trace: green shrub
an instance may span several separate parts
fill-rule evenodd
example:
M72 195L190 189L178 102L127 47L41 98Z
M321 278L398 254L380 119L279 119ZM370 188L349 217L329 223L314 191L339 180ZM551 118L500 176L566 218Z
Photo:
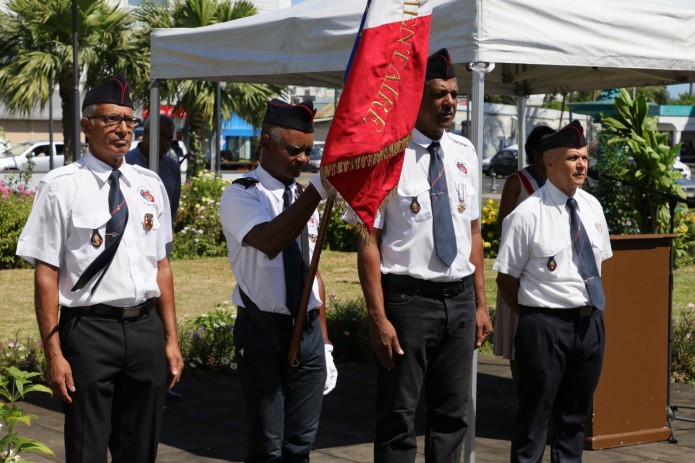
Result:
M362 297L342 301L332 290L326 300L326 313L328 333L334 347L333 355L336 360L345 361L366 362L373 358L369 336L369 331L366 304Z
M183 185L175 232L172 258L221 257L227 255L226 242L219 219L219 204L222 193L230 182L208 172L202 172L191 178Z
M673 321L672 346L672 378L676 381L688 382L692 383L695 382L695 304L690 303L687 308L682 309L677 304L674 310L674 314L678 314L676 319Z
M357 249L357 228L353 225L343 220L343 211L346 206L345 200L337 196L332 210L327 230L324 248L335 251L344 252L355 252ZM323 206L319 205L320 218L323 218Z
M18 239L31 210L33 203L34 194L24 188L23 184L4 181L0 179L0 269L19 268L30 266L23 260L15 255Z
M228 304L218 304L216 309L206 314L180 324L179 329L180 346L187 368L195 370L224 372L234 371L237 367L235 360L235 350L233 338L233 329L236 317L236 311L229 308Z

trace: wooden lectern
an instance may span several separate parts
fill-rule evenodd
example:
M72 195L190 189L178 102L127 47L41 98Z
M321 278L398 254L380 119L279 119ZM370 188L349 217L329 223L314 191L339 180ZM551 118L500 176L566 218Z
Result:
M604 316L606 339L604 363L599 383L594 395L592 410L587 425L585 448L596 449L667 440L671 435L667 421L669 316L670 245L674 235L622 235L610 237L614 257L602 263L602 278L607 304Z

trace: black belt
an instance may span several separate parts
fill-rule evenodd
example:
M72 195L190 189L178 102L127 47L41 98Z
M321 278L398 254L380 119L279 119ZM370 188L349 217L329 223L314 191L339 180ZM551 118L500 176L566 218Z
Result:
M263 316L274 322L283 323L294 324L294 318L292 315L273 312L260 311ZM307 312L307 323L311 322L317 319L319 314L319 309L314 309ZM249 317L248 311L245 307L241 306L237 306L237 316Z
M148 314L154 305L154 299L151 298L138 305L130 307L116 307L103 304L98 304L90 306L72 307L61 307L61 314L68 317L81 316L92 316L98 318L115 319L119 320L136 319L144 315Z
M537 313L567 319L572 319L588 317L598 310L593 305L589 305L573 308L544 308L519 305L520 311L521 314L528 313Z
M433 299L448 298L454 297L463 292L467 285L472 284L472 275L467 276L460 280L448 282L439 282L419 279L406 275L386 274L382 274L382 288L385 292L389 292L409 295L414 296L420 296Z

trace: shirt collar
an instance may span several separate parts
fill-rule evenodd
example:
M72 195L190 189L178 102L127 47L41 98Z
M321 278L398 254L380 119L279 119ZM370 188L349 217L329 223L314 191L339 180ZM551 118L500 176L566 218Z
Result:
M102 184L107 184L112 170L113 168L97 158L88 150L83 156L82 159L87 168L93 173ZM131 165L127 164L124 157L121 165L118 170L121 172L121 180L125 180L129 187L134 177L134 171Z
M569 197L565 193L559 190L548 178L544 186L550 195L550 196L555 203L559 207L565 208L567 201ZM576 191L574 197L576 197Z
M277 199L282 200L285 188L285 184L280 181L274 177L269 173L260 165L255 169L255 175L258 180L262 183L264 187L270 191ZM293 181L289 186L296 195L296 181Z
M441 143L443 136L438 140L433 140L428 137L418 130L419 129L413 128L413 142L421 146L425 149L434 141L437 141Z

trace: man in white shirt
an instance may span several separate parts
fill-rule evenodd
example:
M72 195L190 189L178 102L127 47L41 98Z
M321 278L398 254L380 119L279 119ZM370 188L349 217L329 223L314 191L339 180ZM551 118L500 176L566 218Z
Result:
M162 418L165 386L172 387L179 380L183 366L177 335L172 273L164 247L172 240L170 212L165 188L158 176L147 169L127 164L123 158L130 148L134 128L140 121L134 117L129 85L123 76L116 76L90 90L83 101L81 126L89 141L89 151L76 162L52 171L41 180L32 211L19 239L17 253L35 265L36 313L47 364L46 378L55 395L62 399L65 413L65 450L67 463L107 463L107 447L114 463L150 463L155 462Z
M247 462L267 462L272 461L307 462L317 432L323 395L335 388L337 376L331 353L333 349L326 330L323 283L318 276L313 280L295 376L290 384L283 384L284 369L301 293L306 283L306 274L318 232L317 205L326 194L317 175L311 181L311 185L304 189L296 181L308 161L313 145L313 122L315 111L310 99L294 106L273 98L268 104L261 133L262 156L260 166L226 188L220 203L220 219L228 246L230 265L237 282L231 298L238 307L234 333L237 360L248 417Z
M605 339L602 315L605 305L600 275L601 262L612 256L608 229L601 205L594 197L579 188L584 182L588 168L587 145L583 128L577 120L555 133L541 139L541 149L548 176L546 184L519 205L504 221L500 248L494 267L498 272L497 283L505 301L520 317L515 339L516 358L519 369L518 395L519 405L512 438L511 461L515 463L541 462L549 429L552 463L581 462L585 431L584 425L601 371Z
M374 228L366 243L361 236L358 246L358 270L369 313L370 340L377 359L377 418L374 447L374 461L404 463L415 461L417 449L414 418L421 391L424 386L428 413L425 443L425 460L434 463L459 462L462 442L468 427L466 412L470 395L470 376L474 349L480 346L492 331L484 292L483 245L479 224L478 171L477 155L469 140L445 131L452 125L456 107L458 87L452 62L447 50L441 49L428 58L424 90L412 140L406 151L396 195L376 219Z

